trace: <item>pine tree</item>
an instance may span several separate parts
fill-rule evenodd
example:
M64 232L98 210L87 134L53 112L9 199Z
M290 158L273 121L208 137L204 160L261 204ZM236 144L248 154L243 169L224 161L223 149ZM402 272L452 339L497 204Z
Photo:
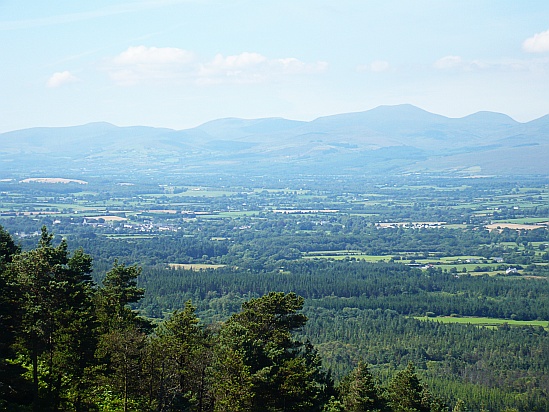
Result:
M136 266L126 266L115 261L110 271L108 271L96 296L96 303L98 315L101 325L101 330L106 331L113 330L127 324L134 324L140 326L146 327L146 323L141 324L142 319L138 318L137 313L131 310L130 305L138 302L144 296L144 289L137 287L137 278L140 276L142 269Z
M425 389L416 373L415 366L410 362L404 370L398 372L389 383L388 394L390 405L394 412L421 412L431 410L428 406L423 403Z
M397 373L390 382L387 390L387 394L389 405L394 412L447 412L448 408L442 401L433 395L421 381L416 373L415 367L413 363L409 363L405 369Z
M10 270L9 266L14 256L20 252L20 250L15 243L9 233L0 226L0 339L0 408L13 402L24 403L28 388L21 376L24 370L18 365L8 361L16 356L13 347L19 325L18 317L19 309L18 296L19 292L13 274Z
M229 323L224 325L220 332L214 347L214 352L210 385L214 403L214 412L246 412L251 410L254 396L253 383L251 368L246 361L247 356L245 346L247 340L245 335L246 331L244 327L236 323Z
M303 326L308 319L298 311L303 307L303 299L292 292L288 294L271 292L263 297L251 300L243 304L241 312L232 316L220 331L220 342L217 350L215 367L220 380L217 385L225 385L231 378L230 373L237 369L237 375L243 384L239 389L243 390L251 411L313 411L320 410L325 402L331 383L329 377L322 370L319 357L310 345L294 340L292 333ZM230 388L225 387L224 394L230 394Z
M380 411L385 410L386 406L381 395L381 391L369 369L367 364L361 361L354 370L349 373L340 383L338 388L340 398L346 412Z
M206 371L211 359L211 349L208 341L208 337L195 314L196 309L188 300L183 310L176 311L156 329L156 336L150 343L157 355L155 361L158 376L157 391L157 409L162 410L190 410L203 411L209 403L206 391Z
M20 254L14 257L11 269L16 277L20 295L21 326L17 338L21 353L29 358L32 370L33 411L40 411L48 409L59 410L62 404L70 402L77 411L83 408L85 402L81 397L89 383L85 373L93 364L93 354L95 350L95 319L93 311L93 283L91 277L91 258L79 250L70 257L66 241L62 240L58 246L52 246L53 237L43 226L38 248ZM39 390L42 385L46 390Z
M124 412L134 407L140 408L146 393L143 389L143 361L146 353L147 335L151 328L150 323L141 317L128 306L138 302L144 294L144 290L137 287L137 279L141 272L141 268L134 266L126 266L115 261L113 267L106 275L102 286L96 294L96 308L100 332L98 347L96 355L104 370L103 379L99 382L107 392L112 389L118 396L111 402L120 403ZM99 394L100 398L105 395Z

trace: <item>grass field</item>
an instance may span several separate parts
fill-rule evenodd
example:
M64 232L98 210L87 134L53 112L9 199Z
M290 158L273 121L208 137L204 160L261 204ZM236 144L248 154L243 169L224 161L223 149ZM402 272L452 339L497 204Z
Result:
M531 217L527 218L520 218L501 220L496 220L492 222L494 223L506 223L527 224L533 224L540 223L549 222L549 217Z
M305 253L303 256L304 259L325 259L342 260L352 258L359 260L362 260L370 262L388 262L392 256L386 255L372 255L364 254L359 251L355 250L340 250L336 251L314 251Z
M157 234L108 234L104 236L110 239L112 239L128 240L129 239L147 239L154 238L158 236Z
M517 230L532 230L546 227L546 226L539 224L529 224L509 223L495 223L491 224L485 226L489 230L498 230L508 228L508 229Z
M59 183L64 184L71 183L84 184L88 184L88 182L81 180L76 179L58 178L29 178L21 180L21 183L45 183L54 184Z
M416 319L424 321L431 321L445 323L449 323L470 324L485 327L495 328L506 323L510 326L540 326L548 330L549 330L549 321L529 321L513 320L493 318L471 317L424 317L413 317Z
M308 252L303 254L303 259L325 259L338 260L353 259L371 262L389 262L395 256L402 257L394 262L404 264L426 265L433 264L435 267L448 270L456 269L458 273L462 273L464 269L468 273L474 276L487 275L492 276L503 273L506 271L495 269L502 263L483 263L484 258L479 256L456 256L436 257L420 258L413 260L404 258L407 254L403 253L399 253L388 255L371 255L365 254L357 250L338 250L334 251L316 251ZM473 263L466 263L467 260L473 260ZM478 271L479 266L482 270ZM507 265L512 267L514 265Z
M173 269L180 269L197 271L209 269L217 269L223 267L225 267L225 265L210 264L186 264L170 263L168 266Z

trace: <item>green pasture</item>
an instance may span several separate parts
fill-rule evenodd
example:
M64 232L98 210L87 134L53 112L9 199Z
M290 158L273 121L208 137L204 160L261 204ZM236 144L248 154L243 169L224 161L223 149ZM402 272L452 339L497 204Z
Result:
M158 235L152 234L146 234L148 235L142 234L106 234L105 237L112 239L126 240L131 239L148 239L158 237Z
M548 222L549 221L549 217L527 217L523 218L516 218L512 219L494 220L493 222L494 224L501 223L505 223L526 224L533 224L537 223Z
M400 253L388 255L371 255L362 253L356 250L337 250L335 251L315 251L307 252L302 255L303 259L322 259L339 260L354 259L369 262L389 262L394 257L402 257L395 260L395 263L424 265L433 264L436 268L445 269L449 271L455 268L458 274L466 272L472 275L485 275L493 276L504 273L504 271L495 269L502 263L481 263L482 257L476 256L462 256L432 257L413 259L404 259L403 257L414 253ZM470 263L457 263L458 259L464 261L468 259L478 259L480 262ZM483 270L477 271L479 267Z
M467 260L476 260L480 261L484 260L484 258L480 256L468 255L458 255L456 256L451 256L441 257L440 256L439 261L444 263L445 264L449 264L453 262L461 261L464 262Z
M391 259L392 255L372 255L364 254L359 251L345 250L340 250L338 251L317 251L307 252L303 254L303 259L322 259L343 260L347 259L352 258L359 260L363 260L369 262L387 262Z
M321 256L348 255L358 254L362 253L358 250L335 250L331 251L315 251L305 252L305 255L309 256L316 256L314 257Z
M443 227L449 229L466 229L467 227L467 225L465 224L444 224Z
M215 197L230 196L240 193L237 191L223 190L206 188L200 189L192 188L185 192L177 193L168 193L148 194L145 196L153 198L160 198L167 197L165 198L198 197L206 197L210 198Z
M244 217L255 216L260 212L256 211L226 211L228 212L223 212L217 213L214 215L210 215L208 216L223 217L231 217L229 218L238 217ZM201 217L206 217L202 215Z
M211 269L218 269L226 266L227 265L215 264L199 264L201 263L193 264L185 264L171 263L167 265L173 269L180 269L196 271Z
M473 317L430 317L425 316L421 317L414 317L415 319L423 321L431 321L443 323L448 323L469 324L478 326L495 328L504 324L508 324L510 326L539 326L549 330L549 321L536 320L534 321L528 321L508 319Z

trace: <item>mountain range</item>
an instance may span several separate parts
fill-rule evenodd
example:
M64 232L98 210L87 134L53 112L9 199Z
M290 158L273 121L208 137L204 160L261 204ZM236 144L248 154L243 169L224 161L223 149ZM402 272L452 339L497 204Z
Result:
M73 127L24 129L0 134L0 172L6 176L13 174L31 176L61 174L72 177L91 176L106 174L117 176L152 174L165 171L171 174L212 172L258 174L274 173L335 174L447 173L461 175L482 175L549 174L549 115L522 124L501 113L480 112L461 118L451 118L431 113L411 105L380 106L368 111L321 117L309 122L274 118L248 119L228 118L211 121L194 128L182 130L136 126L132 127L118 127L108 123L94 123Z

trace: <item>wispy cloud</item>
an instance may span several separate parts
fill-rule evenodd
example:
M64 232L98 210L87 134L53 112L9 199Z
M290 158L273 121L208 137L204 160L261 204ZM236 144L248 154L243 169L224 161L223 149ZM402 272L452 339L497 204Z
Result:
M530 53L538 53L549 52L549 30L543 32L535 34L535 35L527 39L523 43L523 50Z
M194 59L193 53L179 48L166 47L162 48L139 46L131 47L114 58L113 62L117 65L124 66L128 66L132 65L136 66L145 65L170 65L172 64L181 65L189 63Z
M375 60L370 63L365 65L361 65L357 67L357 71L362 72L370 72L379 73L391 71L392 67L391 67L390 63L384 60Z
M439 59L434 63L434 67L437 69L447 69L462 68L464 64L462 58L459 56L448 55L450 56L446 56Z
M61 72L57 72L52 75L47 81L46 86L50 88L57 88L66 84L73 83L79 81L78 78L68 71Z
M270 59L258 53L244 52L237 55L224 56L220 54L216 55L212 61L202 64L197 74L197 83L202 84L235 83L253 83L262 82L272 78L285 75L318 73L326 70L327 66L327 62L306 63L296 58L288 58Z
M257 83L281 76L316 73L323 72L328 67L326 62L306 63L294 57L270 59L257 52L243 52L239 54L225 56L217 53L211 60L199 59L193 52L177 48L163 48L140 46L133 46L108 61L105 67L110 76L117 84L127 86L134 85L141 82L154 80L159 81L168 79L173 80L191 80L198 84L245 83Z
M441 58L433 63L433 67L438 70L445 71L460 71L464 72L487 71L518 71L543 72L549 70L549 59L544 58L530 59L511 59L489 60L466 60L459 56L450 55Z
M114 15L123 14L167 6L174 4L185 3L193 0L161 0L149 1L138 1L109 6L103 7L96 9L78 13L71 13L56 15L35 19L28 19L9 21L0 21L0 31L27 29L37 27L55 25L80 21L109 16Z
M192 64L195 59L194 53L183 49L168 47L159 48L157 47L133 46L111 59L106 66L110 76L117 84L129 86L145 80L152 79L160 80L165 79L172 79L180 76L192 70Z

